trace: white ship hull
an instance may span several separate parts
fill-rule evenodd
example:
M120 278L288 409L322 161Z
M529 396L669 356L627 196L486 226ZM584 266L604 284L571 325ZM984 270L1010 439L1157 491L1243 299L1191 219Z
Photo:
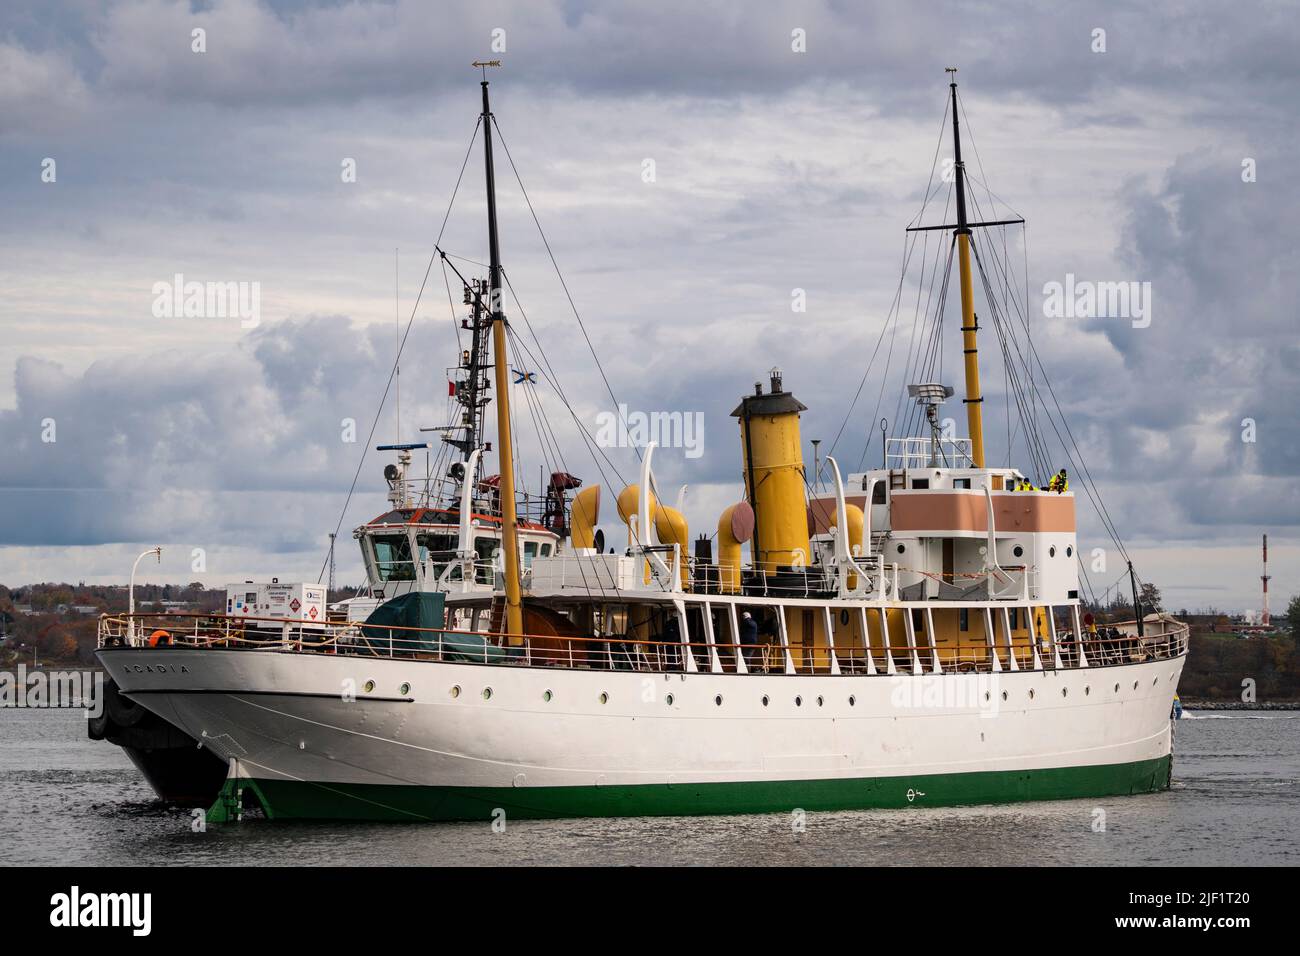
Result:
M648 673L175 647L104 649L100 657L121 690L232 763L236 782L256 794L271 817L442 819L656 813L721 813L916 805L929 806L1144 792L1167 788L1171 764L1171 710L1183 657L1114 666L986 674L772 675Z

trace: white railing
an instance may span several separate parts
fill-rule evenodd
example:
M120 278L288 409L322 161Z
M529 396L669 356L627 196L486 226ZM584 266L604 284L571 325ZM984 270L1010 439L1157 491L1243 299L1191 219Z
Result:
M837 671L863 674L993 672L1010 669L1097 668L1179 657L1187 651L1188 624L1171 619L1147 620L1140 638L1133 622L1080 632L1077 620L1050 623L1050 637L1036 624L1031 640L1011 642L1001 623L984 608L972 608L970 638L960 642L931 642L931 619L911 642L907 633L856 644L797 648L787 645L783 634L770 634L754 645L719 640L687 641L666 632L642 635L604 633L591 636L487 633L449 628L427 629L397 626L237 618L220 615L104 615L99 622L99 647L207 650L237 650L521 666L550 666L661 671L764 672L827 674ZM886 613L884 608L859 613Z
M891 469L902 468L928 468L935 458L936 441L928 437L910 437L898 439L888 439L886 443L886 467ZM937 442L938 464L943 467L974 467L970 439L940 438Z

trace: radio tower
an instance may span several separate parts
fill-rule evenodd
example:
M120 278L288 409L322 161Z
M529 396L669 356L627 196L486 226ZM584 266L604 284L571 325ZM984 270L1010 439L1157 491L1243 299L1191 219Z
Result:
M1263 541L1262 553L1263 561L1263 571L1261 578L1263 589L1263 601L1261 621L1262 626L1266 628L1270 626L1270 617L1268 591L1268 583L1270 579L1267 569L1267 535L1263 534Z
M330 533L329 561L328 565L329 573L328 579L327 594L336 591L335 564L335 543L336 533Z

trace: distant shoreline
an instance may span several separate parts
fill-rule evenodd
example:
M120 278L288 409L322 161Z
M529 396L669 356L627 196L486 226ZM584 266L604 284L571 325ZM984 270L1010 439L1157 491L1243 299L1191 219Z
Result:
M1300 710L1300 701L1275 701L1248 703L1230 700L1226 701L1182 698L1181 703L1184 710L1258 711L1293 711Z

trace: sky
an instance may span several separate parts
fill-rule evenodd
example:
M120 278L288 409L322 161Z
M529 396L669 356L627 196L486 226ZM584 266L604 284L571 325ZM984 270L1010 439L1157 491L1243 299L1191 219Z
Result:
M583 437L611 407L701 415L701 445L655 452L656 481L683 497L693 533L714 531L719 512L742 494L736 402L775 365L804 405L805 458L815 437L847 474L879 459L878 419L899 420L914 318L931 286L914 255L894 313L910 222L939 223L951 191L930 176L949 151L946 66L959 68L965 157L985 212L1025 217L1027 226L977 235L989 263L1003 252L1038 355L1123 548L1173 608L1258 608L1260 536L1269 533L1274 611L1300 590L1300 441L1297 324L1300 195L1284 171L1297 147L1298 21L1288 4L1104 3L1063 8L1024 3L733 3L85 2L9 0L0 16L0 583L124 581L138 552L161 544L164 558L141 572L150 581L317 580L333 528L340 525L339 582L358 582L362 567L349 531L385 509L381 443L400 435L394 391L382 402L402 330L400 438L447 422L446 371L461 349L457 280L431 259L437 239L466 274L482 275L487 243L475 59L501 59L491 74L503 264L517 297L506 308L535 384L512 387L526 485L558 467L609 488L601 523L617 542L614 493L638 474L632 449L590 451ZM1065 282L1134 282L1147 292L1145 318L1052 316L1045 288ZM990 462L1027 465L995 335L981 336ZM257 316L168 314L157 287L183 281L257 285ZM1105 547L1108 568L1089 577L1099 592L1125 569L1078 476L1081 554ZM956 291L944 308L941 378L962 391ZM1050 463L1068 460L1044 421ZM944 408L965 434L960 402ZM536 437L534 408L555 442Z

